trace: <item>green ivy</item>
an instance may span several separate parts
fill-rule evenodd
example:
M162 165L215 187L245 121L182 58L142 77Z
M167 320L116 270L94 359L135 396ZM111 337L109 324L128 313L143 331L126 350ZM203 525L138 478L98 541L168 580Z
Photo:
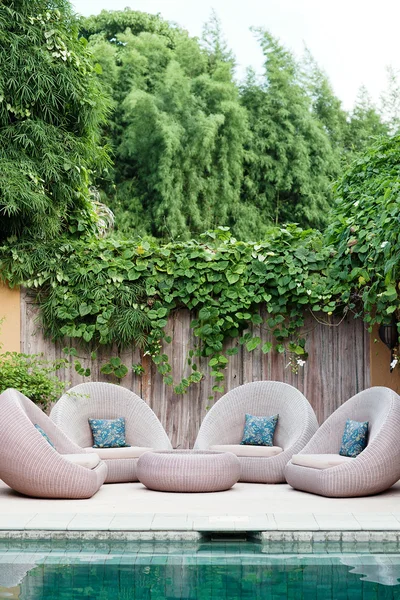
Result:
M389 322L395 314L399 321L400 240L400 135L389 139L381 139L355 161L336 186L336 203L333 221L327 233L327 243L331 244L335 250L330 266L330 277L334 285L332 289L340 298L343 305L354 308L358 316L362 315L365 321L370 327L375 323Z
M78 343L88 343L93 350L99 345L137 346L151 357L166 384L172 385L174 380L167 354L162 351L162 341L171 342L164 330L172 310L188 308L195 317L191 323L197 343L187 358L192 372L175 386L176 393L184 393L191 384L199 382L203 377L195 357L207 357L215 383L212 391L223 392L224 373L231 355L237 352L237 347L224 352L224 341L235 337L250 353L261 346L261 339L251 333L252 325L261 325L260 306L264 306L269 317L262 325L274 334L278 353L287 351L295 357L306 358L305 340L298 339L298 330L304 324L304 309L332 312L336 304L329 291L330 283L325 271L330 254L320 233L292 225L285 228L271 228L267 239L261 242L241 242L234 239L226 227L203 234L201 241L179 242L162 245L155 242L124 240L114 238L70 240L60 241L40 246L24 243L0 249L0 269L3 278L13 285L21 284L37 290L44 331L55 340L67 337ZM102 372L122 379L129 371L116 356L101 367ZM76 359L75 369L85 376L90 372ZM264 353L271 352L273 345L267 342L261 349Z

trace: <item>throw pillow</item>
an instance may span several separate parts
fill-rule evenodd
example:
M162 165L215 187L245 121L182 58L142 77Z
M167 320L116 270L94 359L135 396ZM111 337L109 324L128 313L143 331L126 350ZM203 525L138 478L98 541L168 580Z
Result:
M125 440L125 418L121 417L116 419L89 419L89 423L92 431L94 443L93 448L112 448L129 446Z
M48 443L55 449L55 446L49 437L46 433L38 424L34 424L34 426L41 434Z
M273 416L267 417L253 416L249 414L245 414L245 424L243 436L241 443L242 445L273 446L273 438L279 415L278 414Z
M358 456L367 446L368 426L369 422L360 422L349 419L347 419L342 439L341 447L339 453L341 456L354 457Z

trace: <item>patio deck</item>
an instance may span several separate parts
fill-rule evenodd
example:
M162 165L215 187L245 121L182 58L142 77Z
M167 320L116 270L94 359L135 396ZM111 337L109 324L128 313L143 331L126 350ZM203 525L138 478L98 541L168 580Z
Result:
M205 494L178 494L150 491L140 483L114 484L104 485L93 498L86 500L49 500L24 497L0 482L0 537L7 537L6 532L37 532L41 531L68 532L207 532L212 531L305 532L393 532L400 539L400 482L384 493L372 497L332 499L296 491L286 484L276 485L238 483L229 491Z

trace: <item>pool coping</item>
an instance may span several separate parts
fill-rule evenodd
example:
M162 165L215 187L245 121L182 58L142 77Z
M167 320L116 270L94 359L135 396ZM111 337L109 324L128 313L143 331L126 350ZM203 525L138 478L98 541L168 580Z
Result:
M0 530L0 542L11 540L70 540L95 541L199 541L207 537L216 541L224 541L224 534L227 540L241 539L244 541L248 537L254 541L265 543L285 542L307 544L315 544L328 543L339 544L343 543L350 544L391 543L396 545L400 551L400 531L377 530L365 531L340 531L336 530L316 531L262 531L258 532L234 531L185 531L181 530L173 531L158 530L112 531L86 530L63 530L35 529L13 530Z

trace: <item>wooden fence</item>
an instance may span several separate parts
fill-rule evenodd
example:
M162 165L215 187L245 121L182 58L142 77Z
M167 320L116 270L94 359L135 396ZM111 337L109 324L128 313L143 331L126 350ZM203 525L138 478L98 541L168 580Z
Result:
M226 373L225 389L229 390L243 383L260 380L275 380L287 382L301 390L311 403L320 423L348 398L370 385L370 337L363 322L350 317L340 321L330 317L329 324L321 324L329 318L324 314L315 316L307 313L304 330L309 357L305 367L300 369L297 375L291 372L287 356L273 352L265 355L258 349L250 353L240 347L237 355L231 357ZM139 351L131 349L118 354L128 367L141 362L146 372L140 377L130 371L120 384L130 389L146 400L162 422L174 446L184 448L192 446L202 420L208 408L215 401L207 399L212 395L212 383L205 360L198 363L205 376L199 384L193 384L186 395L176 396L171 386L165 386L154 365L148 357L142 357ZM61 350L67 343L54 344L43 337L38 319L38 311L33 299L24 291L21 295L21 351L29 353L43 352L50 360L65 356ZM164 348L169 356L176 382L188 373L187 357L195 342L190 324L191 318L189 311L176 311L169 319L168 332L173 341ZM89 353L80 355L83 365L91 367L91 377L85 379L77 374L72 366L58 373L61 379L75 385L85 380L117 382L111 378L100 373L100 366L117 353L116 349L99 348L96 361L90 361ZM253 334L261 337L263 343L274 340L262 325L253 327Z

